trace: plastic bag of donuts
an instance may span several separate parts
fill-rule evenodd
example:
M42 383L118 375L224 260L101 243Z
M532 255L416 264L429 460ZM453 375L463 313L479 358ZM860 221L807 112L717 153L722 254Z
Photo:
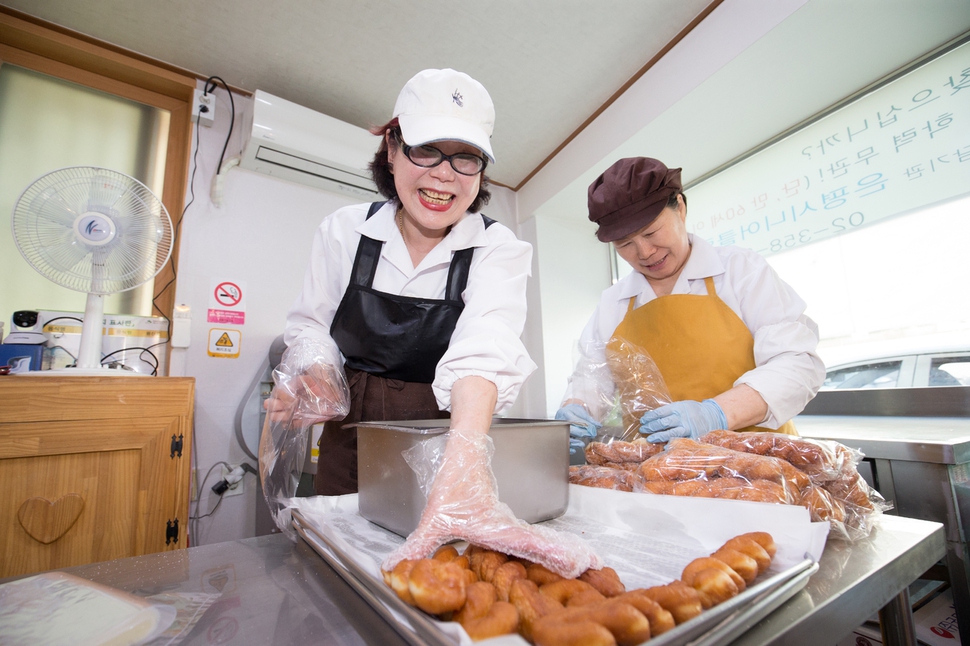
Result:
M782 458L736 450L683 438L678 438L668 443L665 451L643 462L637 471L643 480L643 489L652 493L746 500L804 506L810 511L812 521L829 521L832 536L843 540L854 541L869 535L873 521L872 514L882 510L872 507L864 514L855 506L848 508L844 499L833 493L822 484L815 484L806 473Z
M643 490L643 480L635 470L638 465L633 463L628 463L633 467L632 469L590 464L569 466L569 482L573 484L631 492Z
M640 419L646 412L673 402L670 394L657 365L644 348L621 337L615 335L606 343L605 354L616 388L618 403L622 420L622 433L619 439L627 441L640 437Z
M843 508L845 529L849 539L854 540L868 536L877 515L893 507L879 493L868 485L858 472L858 465L864 456L860 452L833 441L791 436L768 432L744 433L725 431L714 431L700 438L701 442L735 450L782 459L807 475L812 483L825 491Z
M671 397L658 367L645 349L619 336L615 336L607 342L588 342L580 348L580 358L570 379L570 397L562 403L583 401L590 415L601 425L595 440L607 444L618 440L629 441L639 437L639 420L645 412L672 402Z
M680 579L661 586L627 590L616 571L608 567L584 572L576 579L565 579L543 566L472 545L461 554L453 545L442 546L431 558L401 561L391 572L383 572L385 582L405 602L443 621L457 621L474 642L515 632L536 646L557 646L572 644L635 646L665 632L740 593L768 569L776 551L772 537L764 532L754 532L734 537L709 556L692 560L684 569Z

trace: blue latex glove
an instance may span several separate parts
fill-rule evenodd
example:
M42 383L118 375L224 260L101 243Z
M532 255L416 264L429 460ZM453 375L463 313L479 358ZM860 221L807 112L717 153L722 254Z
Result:
M573 403L562 407L555 413L555 419L570 422L570 453L575 454L577 450L582 450L591 439L595 437L601 424L592 418L588 411L580 404Z
M687 400L672 403L647 412L640 419L641 427L639 431L647 436L647 440L653 443L662 443L676 437L687 437L696 439L711 431L727 429L727 421L725 413L713 399L707 399L701 402Z

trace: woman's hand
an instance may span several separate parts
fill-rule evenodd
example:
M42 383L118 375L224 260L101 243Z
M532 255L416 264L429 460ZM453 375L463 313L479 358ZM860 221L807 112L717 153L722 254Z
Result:
M476 431L453 429L447 435L423 442L426 452L441 452L440 442L446 442L428 496L428 500L418 526L403 545L388 556L382 565L387 572L402 560L428 557L441 545L457 539L539 563L567 578L574 578L587 569L602 567L602 561L580 537L537 526L531 526L516 518L508 506L498 500L497 487L491 469L492 441L486 434ZM421 467L429 461L426 456L413 465L421 478Z
M275 386L270 397L263 404L270 421L306 425L343 417L347 414L349 407L349 391L342 370L327 364L313 364L303 374L291 375L283 373L278 369L274 375Z
M574 454L578 451L584 450L586 445L595 438L599 429L602 425L593 418L582 403L573 402L565 404L555 413L555 419L570 422L570 453Z
M727 429L727 416L714 399L708 399L701 402L686 400L665 405L644 414L640 420L640 432L647 435L647 440L654 443L664 443L675 437L691 438L696 439L713 430Z
M686 400L669 404L648 412L642 416L640 432L647 435L648 441L656 443L665 442L674 437L690 437L695 439L713 430L736 430L763 422L768 414L768 406L759 393L746 384L742 384L713 398L701 402Z

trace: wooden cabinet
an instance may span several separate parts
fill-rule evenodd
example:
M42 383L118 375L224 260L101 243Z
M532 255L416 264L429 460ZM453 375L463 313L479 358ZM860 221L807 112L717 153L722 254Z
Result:
M0 578L186 547L188 516L194 382L193 378L14 376L0 376Z

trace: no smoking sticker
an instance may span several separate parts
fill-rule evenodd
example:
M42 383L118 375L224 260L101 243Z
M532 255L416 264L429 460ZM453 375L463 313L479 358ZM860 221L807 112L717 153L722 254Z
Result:
M224 307L235 307L242 301L242 291L238 285L232 282L225 281L219 283L214 290L214 296L218 304Z
M247 288L243 281L214 278L210 284L209 306L207 313L207 322L219 324L241 325L245 324L245 296Z
M209 329L208 344L208 355L212 357L223 358L238 358L240 353L241 333L239 330L235 330L216 328Z

